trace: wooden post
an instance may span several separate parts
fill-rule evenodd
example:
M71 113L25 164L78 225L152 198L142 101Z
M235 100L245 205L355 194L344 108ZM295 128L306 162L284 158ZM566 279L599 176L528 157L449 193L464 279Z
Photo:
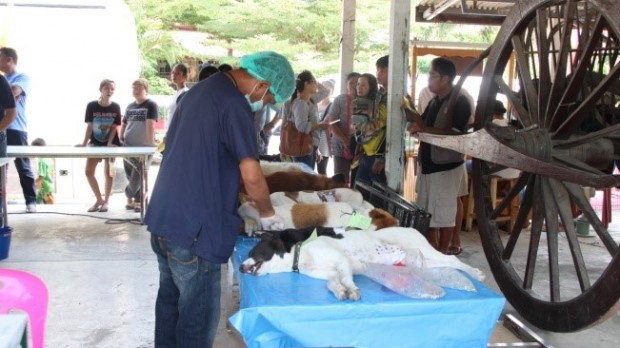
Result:
M340 77L340 89L339 93L342 94L346 93L346 75L353 71L353 65L355 49L355 27L356 5L356 0L344 0L342 7L342 37L340 48L340 69L339 73Z
M392 0L390 11L390 39L388 85L388 118L386 134L386 173L388 186L402 194L405 161L404 150L404 140L405 120L401 110L402 99L406 93L408 66L411 0Z

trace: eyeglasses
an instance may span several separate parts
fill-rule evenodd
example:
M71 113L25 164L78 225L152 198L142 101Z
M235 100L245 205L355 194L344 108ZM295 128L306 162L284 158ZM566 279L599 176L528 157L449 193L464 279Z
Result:
M428 80L437 79L439 79L443 76L440 74L429 74Z

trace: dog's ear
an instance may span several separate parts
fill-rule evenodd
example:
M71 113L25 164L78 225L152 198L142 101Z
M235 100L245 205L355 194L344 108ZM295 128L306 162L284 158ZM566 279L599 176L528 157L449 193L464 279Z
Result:
M398 226L398 220L388 212L382 209L378 208L373 208L368 214L371 219L373 224L377 227L377 230L385 228L390 227Z

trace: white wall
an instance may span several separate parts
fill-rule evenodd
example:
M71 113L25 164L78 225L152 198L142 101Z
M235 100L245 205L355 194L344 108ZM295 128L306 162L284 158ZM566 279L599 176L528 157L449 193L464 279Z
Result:
M0 6L3 23L0 30L4 31L5 45L16 49L19 57L18 70L28 74L31 80L31 94L27 102L28 133L30 141L37 137L43 137L49 145L74 145L82 142L85 130L84 115L86 104L99 97L99 82L105 78L116 80L116 91L113 100L120 104L122 111L132 99L131 82L139 77L140 61L134 19L123 0L11 0L13 6ZM67 169L71 178L57 177L59 194L72 196L91 193L84 178L83 160L66 160L58 159L56 170ZM66 184L74 188L70 194L66 188L60 188Z

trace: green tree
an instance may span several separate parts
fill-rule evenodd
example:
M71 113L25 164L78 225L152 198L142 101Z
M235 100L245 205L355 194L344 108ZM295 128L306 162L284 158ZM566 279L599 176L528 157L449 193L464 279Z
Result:
M157 77L157 62L163 60L172 65L186 56L196 56L178 46L168 33L173 30L184 29L195 30L211 34L203 45L225 47L227 54L219 57L196 57L202 60L215 60L233 65L238 64L238 56L248 52L263 50L274 50L288 56L296 72L307 69L319 76L338 72L341 34L341 0L126 0L133 11L138 25L138 37L143 55L143 74L155 85L167 88L167 81ZM354 69L362 72L373 71L374 62L377 57L387 54L389 47L389 2L385 0L359 0L357 4L355 23L356 29L356 40ZM446 24L420 24L414 23L411 30L412 36L424 40L490 42L495 35L495 28L467 26L469 30L463 30L463 26Z

